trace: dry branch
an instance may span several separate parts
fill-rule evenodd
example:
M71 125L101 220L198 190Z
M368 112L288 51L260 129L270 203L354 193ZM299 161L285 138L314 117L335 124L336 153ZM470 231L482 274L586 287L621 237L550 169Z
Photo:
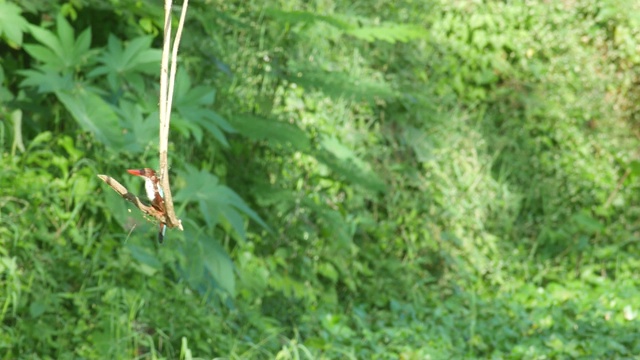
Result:
M177 69L177 54L187 9L188 5L188 0L184 0L183 4L178 28L174 42L171 45L171 14L172 0L165 0L165 7L164 39L161 66L160 93L160 109L159 114L160 118L159 143L160 184L163 190L167 221L166 222L167 226L172 227L177 227L182 230L182 225L180 220L176 217L171 194L168 167L168 140L175 76ZM171 68L169 74L169 55L171 52Z
M139 209L144 213L155 218L162 223L166 223L165 215L160 212L154 207L145 205L138 197L130 192L122 185L118 181L111 177L106 175L96 175L111 187L115 191L125 199L129 201L135 205Z

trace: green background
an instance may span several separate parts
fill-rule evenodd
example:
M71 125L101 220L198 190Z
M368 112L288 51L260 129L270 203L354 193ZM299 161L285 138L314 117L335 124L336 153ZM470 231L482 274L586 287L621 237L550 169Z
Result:
M156 244L157 226L97 178L96 174L109 174L136 194L144 194L141 180L126 173L129 168L158 167L158 81L163 15L162 1L134 0L0 1L0 359L439 359L478 358L507 359L634 358L640 354L640 256L640 161L640 4L631 0L528 1L370 0L191 1L181 46L169 145L172 191L184 232L169 229L164 245ZM174 6L174 31L180 7Z

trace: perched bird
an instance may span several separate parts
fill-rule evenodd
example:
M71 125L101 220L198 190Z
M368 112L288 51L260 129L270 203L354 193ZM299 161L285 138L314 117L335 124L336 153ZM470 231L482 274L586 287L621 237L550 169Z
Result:
M151 206L158 210L161 214L165 214L164 194L158 178L155 171L149 168L144 168L142 169L130 169L126 171L133 175L141 177L145 180L145 188L147 196L151 202ZM159 242L162 243L165 235L167 225L161 221L160 225L159 238Z

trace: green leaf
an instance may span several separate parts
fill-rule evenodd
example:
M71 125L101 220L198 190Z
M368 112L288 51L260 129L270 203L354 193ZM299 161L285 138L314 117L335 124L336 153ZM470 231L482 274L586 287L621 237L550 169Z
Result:
M194 287L198 287L203 280L205 267L204 266L204 258L201 246L201 239L197 239L187 234L189 244L183 250L186 260L185 269L188 280Z
M187 72L183 70L177 73L174 97L174 105L181 118L179 121L186 122L198 125L207 131L226 148L229 145L223 132L231 133L235 132L232 126L223 118L214 111L209 108L214 104L215 98L215 88L200 86L192 87ZM185 129L187 124L179 124Z
M248 216L262 226L268 230L268 227L256 212L250 209L242 199L231 189L226 186L219 184L218 178L202 170L197 170L194 166L187 165L186 172L180 173L180 176L189 180L185 188L176 193L174 200L184 202L195 202L199 205L200 213L209 227L213 228L218 225L221 220L226 220L241 239L245 240L245 225L243 220L241 214Z
M396 93L387 82L362 78L357 78L347 72L328 71L305 65L299 65L297 66L291 66L288 76L282 76L287 80L300 86L306 89L313 89L321 92L326 95L336 99L349 98L353 98L357 100L370 100L375 97L386 98L396 98Z
M50 93L58 91L65 91L73 89L74 83L71 73L60 74L59 72L49 69L44 69L40 70L21 70L17 72L26 78L20 83L21 87L31 86L36 87L39 93Z
M301 22L306 23L323 22L341 30L348 30L354 27L354 26L343 20L335 16L321 15L313 12L297 11L284 11L273 8L269 8L265 10L265 14L285 22L296 23Z
M594 218L590 215L588 210L584 210L572 215L572 219L579 228L589 234L596 234L604 230L604 226L601 222Z
M338 281L339 275L337 271L334 266L330 263L326 262L321 262L318 266L318 273L326 277L332 281L334 283Z
M45 302L36 300L36 301L32 302L29 307L29 313L32 318L37 318L41 316L41 315L45 313L47 307Z
M208 239L202 238L200 242L202 246L203 250L205 268L221 287L229 292L233 296L235 295L236 287L234 272L234 266L232 261L223 247L218 242L213 239Z
M347 34L366 41L372 42L376 40L386 41L390 43L401 42L407 42L411 40L423 38L427 38L427 32L423 27L407 24L408 25L402 24L388 23L383 25L374 27L372 26L348 29Z
M343 145L335 138L326 137L321 141L324 151L320 151L316 156L317 159L332 169L335 173L351 183L362 186L371 190L378 191L386 191L386 186L383 180L371 170L369 165L363 161L352 151Z
M56 34L43 28L33 25L29 27L31 34L42 46L30 44L25 45L25 50L33 57L39 60L44 68L59 71L69 70L74 71L79 67L86 64L95 52L90 49L91 41L91 32L90 28L84 30L76 40L74 37L74 30L63 16L60 13L57 18L57 32Z
M154 270L158 271L162 269L162 263L154 252L152 252L150 248L136 245L128 241L126 245L127 248L135 259L146 266Z
M74 89L73 91L63 90L54 92L58 98L80 126L84 130L89 132L94 135L97 140L116 150L122 146L123 142L121 128L118 117L111 107L101 98L95 94L84 89Z
M311 142L308 135L296 125L283 122L272 119L259 117L251 115L246 114L234 116L231 120L232 125L242 134L254 140L264 140L272 145L287 146L291 146L295 149L304 152L310 151L311 147Z
M101 65L97 67L89 73L90 77L107 74L122 79L126 79L134 74L140 73L155 74L158 72L161 55L161 51L156 49L152 49L151 45L153 38L149 36L138 37L132 40L125 46L121 40L110 34L108 41L107 49L97 60Z
M62 13L58 13L56 20L56 24L58 39L60 40L61 50L70 54L74 53L73 52L74 47L74 30L66 19Z
M636 176L640 176L640 161L636 160L632 160L629 164L629 168L631 171L631 175Z
M157 113L148 115L143 118L143 111L139 104L123 100L115 111L119 114L121 119L125 119L125 125L129 130L123 136L123 145L122 152L137 153L143 152L145 148L151 144L156 144L158 140L159 123Z
M87 28L78 36L77 40L73 45L73 49L72 53L73 57L73 64L78 65L86 63L88 59L88 57L93 55L93 52L90 51L91 43L91 28Z
M19 48L22 44L24 32L28 30L28 23L25 18L21 16L21 10L16 4L2 2L0 5L0 37L7 39L9 45L13 48Z
M208 294L212 288L219 288L228 292L234 297L236 288L235 275L235 268L232 261L225 250L216 240L206 237L202 231L196 231L194 226L185 227L185 236L187 243L179 248L184 257L180 264L182 275L194 289L198 290L201 294Z
M57 70L62 70L66 67L64 50L60 41L55 34L43 28L32 25L30 27L30 31L34 38L42 45L50 50L51 58L49 59L44 59L37 57L38 60L51 66ZM25 45L25 49L29 52L28 48L33 48L33 45ZM42 51L40 51L41 55Z

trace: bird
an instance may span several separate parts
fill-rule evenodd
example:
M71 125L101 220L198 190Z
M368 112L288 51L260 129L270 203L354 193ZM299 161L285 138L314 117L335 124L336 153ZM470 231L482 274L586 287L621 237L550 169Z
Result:
M155 208L159 212L164 215L166 211L164 201L164 194L158 178L155 171L149 168L143 168L141 169L128 169L127 172L132 175L142 177L145 181L145 188L147 196L151 202L151 206ZM167 226L165 222L161 222L158 237L159 244L163 242Z

